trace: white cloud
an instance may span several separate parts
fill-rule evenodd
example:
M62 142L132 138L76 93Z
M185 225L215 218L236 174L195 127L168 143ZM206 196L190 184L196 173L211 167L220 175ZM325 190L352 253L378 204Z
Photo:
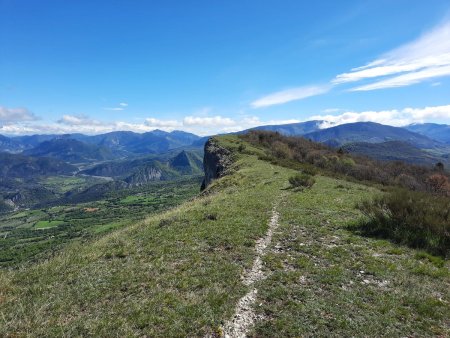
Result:
M166 131L181 130L203 136L224 133L235 132L263 125L275 125L295 123L306 121L297 119L275 120L262 120L256 116L243 115L237 118L233 118L218 116L205 117L189 116L179 119L164 120L150 117L139 123L132 123L121 121L99 121L83 115L65 115L54 123L47 123L36 121L20 121L0 126L0 133L21 135L26 134L45 134L54 133L59 134L74 133L97 134L115 131L123 131L146 132L158 129ZM328 114L312 116L306 120L323 120L322 128L348 123L369 121L396 126L401 126L413 123L419 123L437 121L450 121L450 105L429 107L396 109L389 110L356 112L352 111L345 111L340 114Z
M412 72L404 74L394 77L390 78L366 85L361 86L351 89L351 91L367 91L371 90L389 88L406 86L418 83L428 79L436 77L440 77L450 75L450 64L449 66L439 67L430 67L416 72Z
M337 75L329 84L317 86L306 86L275 92L251 102L251 107L258 108L281 104L326 93L331 90L334 86L361 81L367 82L350 89L350 91L367 91L379 89L408 86L428 80L450 75L450 21L447 20L430 31L425 33L416 40L392 50L363 66L352 69L348 72ZM371 80L376 82L366 83Z
M103 124L99 121L91 119L84 115L63 115L63 117L57 121L57 123L72 126L73 126L93 125L97 126Z
M233 119L229 118L225 118L220 116L206 117L187 116L183 120L183 125L190 126L204 126L211 127L231 126L236 124L236 123Z
M281 104L314 96L318 95L323 94L329 91L331 87L330 85L323 85L321 86L308 86L293 88L273 93L269 95L263 97L252 102L251 105L254 108L258 108Z
M122 107L105 107L102 109L106 110L111 111L122 111L125 109Z
M450 75L450 22L445 22L426 33L411 43L406 44L387 53L378 59L371 62L364 66L352 69L350 72L344 73L336 76L332 83L339 84L389 76L393 77L370 84L354 88L355 91L368 90L405 86L421 82L428 79Z
M38 119L35 115L25 108L9 108L1 106L0 107L0 121L10 123L8 122L26 121L30 121Z
M179 119L164 120L151 117L147 118L141 123L132 123L120 121L102 121L96 120L84 115L64 115L54 123L34 123L30 121L10 124L0 127L0 133L21 135L26 134L66 134L73 133L96 134L122 130L138 132L146 132L158 129L166 131L181 130L193 133L201 136L240 131L246 129L262 125L268 125L294 123L300 121L295 119L285 120L275 120L261 121L258 117L245 115L235 119L219 116L189 116Z
M423 123L432 120L450 120L450 105L446 105L444 106L439 106L419 108L406 108L399 110L395 109L391 110L354 112L347 112L337 115L318 115L310 117L309 120L322 120L326 121L321 126L322 128L326 128L337 125L348 123L361 122L365 122L369 121L384 124L396 126L402 126L414 123Z
M103 110L112 111L121 111L125 110L128 106L128 103L122 102L120 102L117 107L104 107Z
M322 113L328 113L326 114L340 112L342 111L345 111L345 109L339 108L328 108L323 110L322 109Z
M182 127L182 123L176 120L161 120L154 118L147 118L145 121L145 125L149 127L156 128L161 128L167 130L172 129L172 130L176 128Z

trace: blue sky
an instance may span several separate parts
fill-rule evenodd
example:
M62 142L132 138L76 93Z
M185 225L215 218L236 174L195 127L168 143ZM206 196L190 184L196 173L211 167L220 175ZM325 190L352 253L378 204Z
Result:
M203 135L237 130L263 124L275 124L316 119L328 120L325 126L349 122L370 120L391 125L403 125L416 122L450 123L450 4L448 0L268 1L92 1L0 0L0 134L62 133L74 132L97 133L118 130L148 131L156 128L166 130L180 129Z

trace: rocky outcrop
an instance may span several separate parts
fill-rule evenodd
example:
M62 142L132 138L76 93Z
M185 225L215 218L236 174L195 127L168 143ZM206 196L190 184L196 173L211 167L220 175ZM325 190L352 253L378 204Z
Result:
M136 172L132 175L126 178L125 181L127 183L131 186L141 186L153 181L158 181L162 179L162 171L159 169L152 167L144 167L142 168L141 168Z
M219 145L215 139L211 138L205 143L204 154L204 159L203 163L205 176L202 185L201 190L203 190L209 186L212 181L225 175L227 170L230 166L232 162L231 158L231 154L229 150Z

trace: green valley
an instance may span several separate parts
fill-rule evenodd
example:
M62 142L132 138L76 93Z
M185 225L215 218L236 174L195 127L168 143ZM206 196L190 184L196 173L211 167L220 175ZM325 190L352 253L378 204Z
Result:
M197 194L201 180L200 176L190 176L169 182L154 182L135 188L110 192L104 199L96 200L90 202L55 206L34 210L21 211L0 215L0 267L15 266L31 261L41 260L54 255L65 245L75 240L85 241L92 239L96 235L139 221L150 215L172 207L181 203ZM68 185L74 180L70 177ZM58 178L59 182L63 178Z

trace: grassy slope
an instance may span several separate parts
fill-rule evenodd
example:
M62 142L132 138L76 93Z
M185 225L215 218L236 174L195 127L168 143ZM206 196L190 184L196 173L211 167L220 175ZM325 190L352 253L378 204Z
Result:
M255 156L239 155L232 175L217 181L209 188L210 193L165 213L150 217L146 221L115 231L88 245L72 244L62 253L49 261L15 271L2 271L0 277L1 335L11 334L39 336L83 335L108 336L198 336L219 332L220 324L232 316L236 302L247 290L240 280L243 269L252 266L255 240L265 235L273 203L283 193L284 197L279 209L281 215L280 226L272 243L272 252L265 257L268 279L260 283L258 310L264 318L255 328L254 335L298 335L312 333L330 335L351 331L355 335L370 335L395 334L406 336L415 333L426 335L444 331L443 313L448 310L449 269L436 267L429 261L415 258L415 251L378 240L359 237L347 228L360 217L353 207L355 202L376 193L373 189L320 176L311 190L302 193L284 189L292 171L257 160ZM237 148L238 142L233 136L220 139L228 147ZM388 280L387 286L374 285L379 281ZM246 152L259 151L247 145ZM424 302L416 302L420 293Z
M273 239L272 252L265 257L267 279L261 283L257 311L265 320L257 324L254 333L259 337L315 335L320 336L382 336L398 337L413 336L449 335L449 298L450 277L448 267L441 259L384 241L360 236L353 230L360 216L353 206L363 198L371 197L366 187L350 183L340 183L333 179L321 177L313 188L305 192L289 195L280 206L280 229Z

